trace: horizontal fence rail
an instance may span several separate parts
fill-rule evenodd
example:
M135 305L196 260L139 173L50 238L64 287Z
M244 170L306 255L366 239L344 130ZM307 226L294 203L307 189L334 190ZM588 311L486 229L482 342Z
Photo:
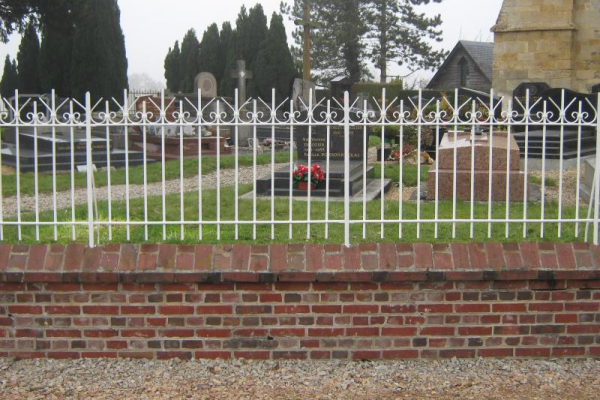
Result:
M304 99L279 101L258 99L222 98L205 99L200 93L167 97L163 91L159 95L133 96L125 91L122 99L61 99L53 93L45 96L19 95L1 99L0 117L2 173L0 177L0 242L85 241L91 246L116 240L140 242L312 241L323 240L348 245L375 237L387 240L545 239L549 238L591 240L597 244L600 217L599 158L589 158L598 153L600 95L578 95L560 90L556 96L499 98L491 94L452 92L429 98L422 92L413 97L388 99L384 90L379 99L324 98L317 100L313 93ZM294 175L301 164L315 170L319 185L300 189ZM589 200L581 197L580 188L587 184Z

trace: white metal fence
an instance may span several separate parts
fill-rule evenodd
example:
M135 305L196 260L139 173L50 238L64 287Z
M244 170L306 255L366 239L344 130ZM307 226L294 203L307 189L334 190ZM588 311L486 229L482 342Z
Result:
M77 240L84 231L90 246L113 239L114 231L124 229L125 240L133 240L131 230L144 228L142 240L173 240L171 227L177 227L180 241L193 231L197 240L284 240L322 238L329 241L334 229L338 229L340 241L347 245L367 238L369 226L379 230L378 236L390 240L405 240L409 226L416 239L428 237L451 240L469 240L476 236L475 230L483 226L488 238L510 237L516 225L523 239L545 238L551 231L560 239L568 225L570 237L588 239L590 224L594 243L598 243L600 193L598 181L600 158L595 158L590 201L584 206L579 192L584 180L582 170L586 154L598 153L600 96L575 97L563 91L559 98L533 98L498 99L494 96L462 96L459 91L437 98L429 98L421 92L414 97L387 99L384 91L381 98L351 102L347 92L343 99L271 102L252 99L241 105L236 95L234 99L203 99L201 93L186 98L146 97L132 101L126 91L121 99L93 101L89 93L83 102L72 99L59 99L53 94L43 97L19 96L1 100L0 126L2 137L1 163L14 166L15 174L7 170L0 174L0 241L27 240L26 229L33 232L30 240L64 240L67 228L67 240ZM261 155L256 130L268 128L274 143L282 129L292 143L302 134L308 138L308 166L313 165L313 138L318 130L325 135L325 154L330 154L333 129L343 129L343 196L336 200L330 193L331 175L327 173L321 187L325 194L319 200L310 186L300 200L292 176L299 159L296 145L282 151L272 146ZM378 200L367 197L367 179L359 180L363 190L351 197L351 170L357 160L351 160L351 132L361 132L365 151L360 155L364 174L374 166L376 184L384 193L390 179L397 184ZM440 157L439 143L444 135L453 143L451 174L431 165L431 173L409 164L409 158L419 157L426 144ZM503 136L519 134L523 141L518 167L524 179L522 199L515 201L511 177L514 154L508 144L505 155L494 150L494 140ZM188 164L184 161L161 162L167 157L166 140L173 137L180 141L178 159L186 160L183 141L195 134L199 154ZM382 146L380 161L369 158L368 137L378 137L382 143L395 136L398 157L389 162ZM217 143L229 131L232 155L221 155L222 147L216 145L214 157L203 154L203 139L199 133L210 128ZM276 196L276 172L287 161L288 196ZM138 167L131 166L131 135L142 137ZM154 132L161 156L151 167L149 154L149 131ZM257 195L257 181L266 170L271 179L267 197ZM459 199L464 173L471 172L467 199ZM451 176L452 198L440 199L440 184L446 184ZM105 147L102 163L110 168L94 171L95 164L100 164L94 154ZM426 200L420 193L427 180L435 195ZM480 129L489 132L485 146L476 140ZM503 201L493 198L498 186L505 186ZM158 238L152 238L148 231L154 227L162 228ZM252 147L239 141L246 129ZM332 167L329 155L321 165L326 172ZM474 178L476 173L489 177L483 185ZM463 154L457 143L465 138L467 151ZM52 229L49 239L39 233L42 228ZM242 173L252 177L245 184L240 183ZM565 199L568 188L573 191L570 204ZM478 198L480 190L487 194L486 202ZM554 132L555 143L549 146L550 132ZM411 185L414 198L406 199ZM565 161L567 151L572 152L570 161ZM121 140L120 149L111 141ZM115 169L117 154L121 168ZM501 225L503 233L492 228ZM212 181L208 184L207 167ZM194 200L193 208L185 201ZM215 233L208 239L206 231Z

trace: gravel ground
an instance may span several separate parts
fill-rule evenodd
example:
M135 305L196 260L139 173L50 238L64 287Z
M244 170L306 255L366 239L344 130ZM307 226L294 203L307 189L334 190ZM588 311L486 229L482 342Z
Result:
M200 361L184 362L173 360L164 362L135 360L83 360L69 361L0 359L0 399L118 399L275 399L397 399L401 398L420 399L524 399L597 399L600 388L600 362L591 360L537 360L533 361L467 360L393 362L295 362Z
M221 187L234 186L235 181L234 169L222 169L220 175ZM239 174L238 183L243 184L253 183L253 167L242 167L237 170ZM44 193L39 196L39 211L53 210L53 197L51 193ZM57 209L68 208L72 207L70 191L57 194ZM125 185L119 185L111 187L111 201L124 201L126 197ZM4 214L8 216L16 215L16 196L4 198ZM203 176L203 189L216 189L217 172L215 171ZM21 212L31 211L35 210L35 196L22 196L21 201ZM183 182L184 192L198 191L198 176L190 178L185 178ZM147 191L149 196L157 196L162 194L162 182L147 184ZM130 199L144 197L144 185L130 185ZM165 185L167 193L180 193L180 179L167 181ZM75 189L75 204L87 204L87 189ZM96 189L97 201L108 200L108 187L101 187ZM257 166L257 174L258 178L271 174L271 165ZM276 169L288 164L275 164Z
M564 170L563 173L563 188L562 201L563 205L570 206L576 205L576 196L578 188L577 183L577 167L572 167ZM553 179L556 183L556 187L546 187L546 198L550 201L554 201L559 202L560 196L559 190L560 184L560 171L554 170L546 171L546 178ZM531 171L529 176L535 176L541 180L542 175L541 171ZM583 184L584 176L584 166L581 169L581 181ZM580 205L584 207L587 203L580 199Z

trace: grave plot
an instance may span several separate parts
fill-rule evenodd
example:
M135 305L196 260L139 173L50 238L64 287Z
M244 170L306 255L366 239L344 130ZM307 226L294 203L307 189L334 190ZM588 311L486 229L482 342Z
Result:
M23 96L19 100L26 103L26 107L31 108L33 103L42 115L42 120L34 126L28 125L16 127L5 127L2 131L2 145L1 151L2 164L17 169L23 172L31 172L37 169L39 172L64 171L87 165L87 150L86 130L78 126L73 128L66 126L69 122L66 117L76 115L69 111L74 109L73 105L67 100L57 100L62 106L57 107L56 112L61 116L60 125L55 127L45 126L43 121L50 121L50 109L46 105L51 103L47 96ZM141 165L143 161L143 154L128 147L124 144L127 134L123 128L104 128L94 127L92 131L91 143L92 151L92 163L97 169L109 166L116 168ZM9 115L7 120L13 120L15 116ZM151 157L147 162L154 163ZM10 102L15 103L14 97Z
M294 140L298 153L298 159L295 163L284 166L276 170L272 176L267 176L258 180L256 195L261 196L272 196L287 197L292 196L301 198L311 196L318 198L344 198L346 179L349 179L349 195L353 201L373 200L382 196L392 186L392 181L387 179L382 182L373 178L374 167L367 165L368 161L366 153L368 142L368 131L366 127L355 124L349 128L349 170L345 170L345 147L344 140L346 133L343 125L336 125L300 126L294 136ZM311 171L312 186L302 184L310 178L300 179L293 178L303 166L311 170L315 167L322 172L322 177L317 180ZM319 115L325 109L316 109L315 115ZM337 115L342 115L342 110L338 110ZM308 116L304 113L302 121Z
M524 123L514 128L514 135L521 152L521 157L536 159L558 160L560 159L567 160L596 154L596 130L590 126L582 125L592 121L595 112L593 108L597 100L596 96L577 92L566 89L553 88L541 91L530 97L529 101L531 108L529 112L530 118L537 120L539 116L545 116L548 123L544 126L539 123L530 122L525 119L525 108L526 104L523 91L520 86L514 93L515 98L514 109L518 115L515 119L524 121ZM564 115L560 112L564 107Z

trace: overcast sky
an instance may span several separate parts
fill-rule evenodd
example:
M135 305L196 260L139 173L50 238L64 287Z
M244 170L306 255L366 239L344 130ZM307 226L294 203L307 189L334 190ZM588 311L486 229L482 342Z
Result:
M118 0L121 10L121 22L126 40L127 54L129 62L129 74L147 73L152 79L164 81L164 73L163 62L168 49L177 40L181 40L188 29L194 27L200 39L203 32L214 21L220 25L226 20L234 23L240 8L243 4L249 8L260 1L268 17L275 11L279 11L280 0L226 0L210 1L188 0ZM493 41L493 36L489 29L495 24L503 0L445 0L441 3L422 7L423 11L429 14L441 14L443 20L444 42L439 46L450 51L459 39L483 41ZM4 60L6 54L16 56L19 40L18 34L13 36L8 44L0 44L0 60ZM392 68L390 75L402 73L396 68ZM422 73L422 77L429 78L432 73ZM288 34L292 27L288 24Z

